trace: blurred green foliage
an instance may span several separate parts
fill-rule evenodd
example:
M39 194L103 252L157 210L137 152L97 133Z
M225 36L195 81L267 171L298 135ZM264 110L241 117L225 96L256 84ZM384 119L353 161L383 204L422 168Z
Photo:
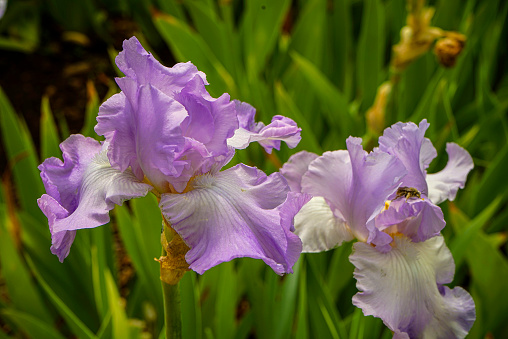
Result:
M208 76L210 94L217 96L225 92L258 108L258 119L268 122L275 113L291 117L303 128L302 141L295 151L285 148L269 159L259 146L238 152L234 159L272 172L292 154L303 149L318 153L343 148L348 135L367 136L365 113L372 105L379 85L388 78L391 47L396 44L407 14L405 0L253 0L249 1L229 0L85 0L76 2L64 0L11 0L0 23L0 49L14 49L29 53L37 49L42 33L41 18L49 16L65 32L74 31L113 44L109 20L116 15L133 19L140 29L138 37L149 46L167 45L177 61L191 61ZM69 134L63 121L55 122L47 96L41 99L40 140L33 140L23 119L13 111L8 99L0 89L0 123L2 143L7 163L0 187L0 339L9 336L20 338L163 338L163 309L157 263L152 259L160 255L160 214L154 197L139 198L113 210L113 225L79 231L69 256L62 265L49 251L50 243L47 221L35 202L44 193L37 166L45 157L61 155L57 145ZM478 317L469 338L507 337L508 294L504 293L508 280L506 232L508 228L506 169L508 165L508 78L506 70L508 1L439 0L430 2L436 9L432 25L466 34L466 46L455 67L447 69L440 67L431 51L417 60L402 73L387 104L385 126L400 121L419 121L425 117L432 124L427 134L441 155L431 164L430 173L441 169L446 162L445 143L455 141L472 153L476 166L456 201L442 204L448 224L443 233L457 263L455 284L465 287L474 297ZM324 254L303 255L294 267L295 274L280 278L260 261L242 258L218 266L199 276L189 271L181 282L183 330L185 338L391 338L391 334L378 318L366 317L350 303L356 289L349 258L351 243ZM82 134L94 137L93 127L101 99L91 85Z

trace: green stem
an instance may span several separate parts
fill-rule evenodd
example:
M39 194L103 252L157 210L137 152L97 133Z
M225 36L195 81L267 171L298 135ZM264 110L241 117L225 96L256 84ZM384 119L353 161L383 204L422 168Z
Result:
M171 285L161 281L162 285L164 302L165 323L166 329L166 339L181 339L182 337L181 308L181 304L179 288L179 282L175 285Z

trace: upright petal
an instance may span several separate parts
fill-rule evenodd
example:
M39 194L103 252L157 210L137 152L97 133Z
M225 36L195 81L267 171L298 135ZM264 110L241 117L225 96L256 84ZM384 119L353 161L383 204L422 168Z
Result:
M459 188L463 188L468 174L473 168L474 166L472 158L466 150L454 143L447 143L446 148L449 159L447 164L443 170L434 174L428 174L426 178L429 189L429 199L436 204L438 204L446 200L453 201Z
M349 259L355 266L354 275L357 281L357 288L361 291L353 297L353 304L363 310L364 314L379 317L395 333L394 338L464 338L475 321L475 308L473 299L466 291L459 287L452 289L442 285L452 282L455 268L452 255L445 245L443 236L436 236L424 242L414 243L404 236L395 237L394 249L386 253L381 253L366 243L354 243L354 252Z
M398 186L401 178L406 172L401 162L395 157L383 152L378 151L367 154L361 146L361 139L349 137L347 141L348 151L327 152L312 162L302 180L303 192L316 196L321 196L325 198L335 215L345 221L355 236L362 241L367 241L369 233L373 231L368 225L383 208L388 197L394 193Z
M120 70L128 77L134 79L141 85L151 84L169 96L172 93L178 92L192 79L196 76L202 78L206 84L206 78L205 74L197 70L196 66L189 62L185 63L179 63L170 68L162 65L149 53L144 49L135 36L123 42L123 51L119 53L115 61Z
M108 99L99 109L98 123L95 128L96 133L105 136L110 145L108 155L112 165L123 172L129 165L140 180L145 176L162 192L167 190L167 175L179 175L183 167L175 167L174 161L175 155L183 146L185 141L179 124L188 116L185 107L175 100L150 85L144 85L126 92L127 96L122 92ZM136 86L136 83L125 81L126 86Z
M302 202L288 200L289 188L284 178L278 172L268 176L257 169L241 164L213 175L207 174L195 177L190 183L190 191L182 194L163 194L160 203L162 213L190 248L185 258L192 269L200 274L217 264L240 257L248 257L262 259L278 274L290 272L301 250L301 243L298 237L288 230L288 221Z
M419 126L413 123L396 123L389 128L385 129L384 134L379 139L379 149L390 154L397 156L404 165L408 172L402 182L402 186L414 187L424 194L428 194L428 190L425 178L425 168L428 167L429 160L432 156L432 150L429 146L428 141L423 137L429 125L425 119L421 121ZM423 147L424 155L421 154Z
M73 135L61 144L64 162L56 158L50 158L40 165L41 175L48 194L44 194L38 201L39 206L43 212L47 216L52 237L52 252L58 255L61 262L67 256L77 229L97 227L110 221L108 213L116 204L121 205L123 201L135 197L144 196L152 187L137 180L130 170L122 172L112 168L107 158L107 148L94 140L80 135Z
M292 192L301 192L302 190L301 183L303 175L306 173L311 162L317 158L318 158L318 155L310 152L305 151L301 151L291 156L287 162L283 166L280 170L280 172L286 179L290 187Z
M262 122L255 123L254 119L255 109L248 104L235 100L240 129L236 130L234 136L228 139L228 145L237 149L244 149L252 142L259 142L267 153L271 153L273 148L280 150L281 141L285 141L289 148L293 148L297 146L301 139L301 130L293 120L279 115L274 116L270 124L266 126Z
M339 218L335 217L329 206L323 197L314 197L308 203L303 206L294 219L295 227L295 232L301 239L303 246L302 251L307 253L314 252L320 252L332 249L342 244L342 242L354 239L354 236L347 224Z

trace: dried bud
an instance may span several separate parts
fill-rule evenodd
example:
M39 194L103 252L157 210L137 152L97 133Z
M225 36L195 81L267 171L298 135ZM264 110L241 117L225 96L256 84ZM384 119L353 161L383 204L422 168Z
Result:
M464 48L466 39L464 35L458 33L452 32L448 32L445 37L437 41L435 45L434 52L438 58L440 64L446 67L453 67L455 64L458 56Z

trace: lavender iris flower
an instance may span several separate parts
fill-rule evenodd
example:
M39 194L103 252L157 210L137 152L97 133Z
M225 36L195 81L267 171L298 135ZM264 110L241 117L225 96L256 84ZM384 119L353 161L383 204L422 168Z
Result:
M52 238L52 251L62 262L68 254L77 230L99 226L109 222L109 210L128 199L144 196L151 191L159 197L162 214L190 248L185 256L190 268L200 274L219 263L239 257L261 258L278 274L290 272L301 251L301 240L294 234L293 217L309 199L304 195L291 193L285 177L278 173L267 175L256 168L240 164L226 170L220 171L232 158L236 149L247 147L250 141L258 141L269 152L280 147L280 140L286 141L291 148L299 142L301 129L290 119L277 116L267 127L254 122L255 109L248 104L230 100L228 93L213 99L205 89L206 76L190 63L180 63L170 68L164 67L144 49L134 36L123 44L124 49L116 59L117 66L127 76L116 79L121 91L110 98L100 108L95 131L106 139L103 143L78 135L72 135L60 145L63 155L63 162L56 158L47 159L39 167L47 193L38 200L39 206L48 219Z
M464 289L457 287L451 289L443 285L452 282L455 268L452 256L439 232L445 225L442 210L435 205L447 199L453 200L459 188L463 188L468 174L473 167L472 159L466 150L453 143L447 145L449 160L445 168L436 174L427 174L426 170L437 153L430 140L424 137L428 124L424 119L418 126L413 123L398 123L387 129L379 140L380 146L370 153L364 152L360 138L347 138L347 150L327 152L320 156L307 152L300 152L291 157L281 170L293 191L311 194L312 198L295 217L295 233L301 237L303 244L303 252L317 252L331 249L346 241L357 239L350 260L355 266L354 274L359 292L353 298L353 304L363 309L364 314L379 317L394 333L394 338L462 338L467 334L475 319L475 307L472 298Z

